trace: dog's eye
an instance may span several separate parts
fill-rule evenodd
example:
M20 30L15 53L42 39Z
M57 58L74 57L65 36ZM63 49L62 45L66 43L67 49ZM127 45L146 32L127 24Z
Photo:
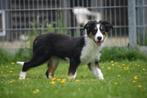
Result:
M101 33L104 35L106 35L106 31L105 26L101 25L100 28Z
M104 32L105 30L105 28L102 24L100 27L101 32Z
M105 34L106 36L106 32L102 32L104 36Z
M93 31L93 34L97 34L96 33L98 29L96 27Z

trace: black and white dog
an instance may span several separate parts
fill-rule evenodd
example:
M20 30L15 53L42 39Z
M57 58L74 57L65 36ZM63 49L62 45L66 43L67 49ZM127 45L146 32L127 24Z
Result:
M20 72L19 79L25 79L26 76L26 72L30 69L34 67L36 67L46 62L48 62L48 68L46 74L46 75L48 78L52 78L57 67L59 62L59 58L66 59L64 58L69 58L70 66L69 64L68 74L70 79L75 79L76 77L76 71L79 65L79 64L84 63L82 64L87 64L89 68L92 72L98 79L103 80L104 78L98 63L99 53L102 48L103 45L102 45L104 41L106 38L107 33L112 29L112 25L109 23L105 21L98 21L100 22L94 21L89 21L84 27L84 29L85 35L81 37L76 38L72 38L68 36L63 35L54 33L50 33L38 36L34 41L33 46L33 54L32 59L27 62L23 63L21 62L17 62L23 64L22 71Z

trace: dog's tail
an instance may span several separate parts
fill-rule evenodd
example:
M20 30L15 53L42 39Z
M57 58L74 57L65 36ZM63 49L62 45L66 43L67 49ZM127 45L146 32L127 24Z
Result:
M24 65L24 62L20 61L18 61L15 63L22 65Z

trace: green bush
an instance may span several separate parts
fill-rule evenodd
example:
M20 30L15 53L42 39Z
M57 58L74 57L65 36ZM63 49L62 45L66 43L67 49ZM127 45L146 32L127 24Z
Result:
M22 48L20 49L16 52L14 61L24 61L30 59L32 54L32 49L30 48Z
M102 50L102 54L100 60L101 61L103 62L108 61L114 60L115 61L121 61L126 60L130 61L137 60L147 60L147 57L141 52L137 49L128 48L124 47L113 47L109 48L105 48ZM8 63L11 62L22 61L26 61L30 59L32 55L32 49L30 48L23 48L19 49L15 54L10 53L7 51L3 49L0 49L0 64Z
M112 60L116 61L125 60L131 61L139 59L142 60L147 60L147 57L141 52L137 49L135 48L136 49L124 47L112 47L110 48L104 48L102 51L101 59L99 60L104 61L111 61Z
M4 64L13 60L14 56L13 54L9 53L7 53L9 52L4 49L0 49L0 65L3 64Z
M11 50L7 51L6 49L0 49L0 65L3 64L10 63L18 61L24 61L30 59L30 58L32 54L31 49L27 48L21 48L23 49L19 49L15 54L10 52L9 51Z

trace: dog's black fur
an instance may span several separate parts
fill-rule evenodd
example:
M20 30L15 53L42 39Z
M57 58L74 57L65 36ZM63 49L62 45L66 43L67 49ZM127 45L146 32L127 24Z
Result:
M33 45L33 55L32 59L28 62L24 63L24 65L22 71L26 71L32 67L34 67L38 66L43 63L50 59L53 55L54 56L65 59L65 57L67 57L71 60L70 61L72 68L70 69L73 73L73 69L74 69L78 66L80 62L80 58L79 58L81 53L80 53L84 45L84 37L75 38L71 38L71 37L59 34L53 33L49 33L47 34L41 35L36 38Z
M54 57L63 58L61 59L69 58L70 62L70 64L68 74L70 75L74 75L78 66L81 62L80 58L82 49L85 45L85 38L84 36L76 38L73 38L68 36L55 33L47 33L49 34L44 34L39 36L34 40L33 47L33 52L32 59L29 61L24 63L22 70L22 72L26 72L27 71L31 68L38 66L49 60L50 60L50 58ZM95 28L97 24L100 24L100 29L103 34L106 32L109 32L112 27L113 26L109 23L105 21L100 21L98 22L94 21L90 21L84 26L84 30L86 30L87 36L89 36L91 39L91 35L95 35L97 31ZM49 73L47 69L46 76L47 74L47 78ZM97 60L94 62L98 64L98 61ZM53 65L49 65L49 67L51 66ZM54 71L56 69L55 67ZM48 63L51 64L53 63Z

